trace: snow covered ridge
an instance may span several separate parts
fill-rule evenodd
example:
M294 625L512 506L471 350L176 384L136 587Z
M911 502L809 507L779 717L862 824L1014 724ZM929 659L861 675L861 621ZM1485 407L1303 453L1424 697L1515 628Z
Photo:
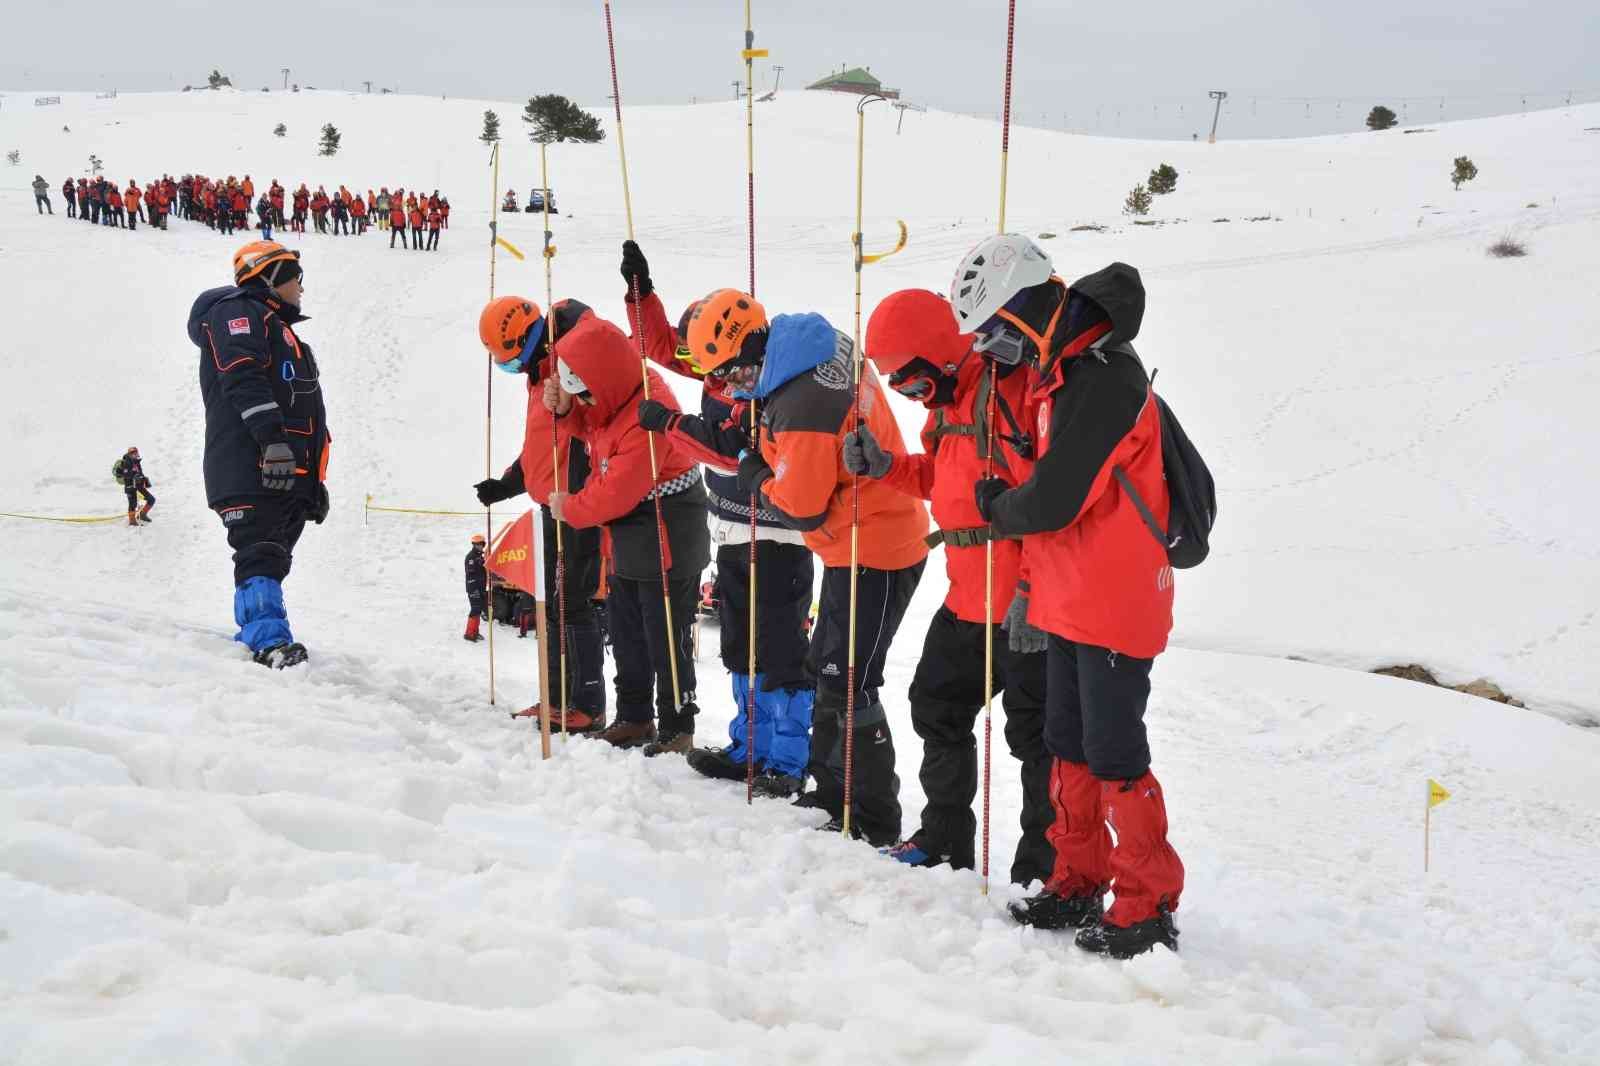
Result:
M161 502L148 529L46 526L5 520L0 573L0 1063L399 1063L556 1061L1590 1063L1600 1034L1600 834L1596 731L1438 689L1282 659L1291 653L1355 667L1419 660L1455 681L1486 674L1540 710L1574 718L1597 707L1595 501L1581 486L1596 450L1600 250L1593 107L1441 126L1432 134L1190 146L1015 133L1010 213L1074 277L1116 258L1140 266L1151 296L1139 349L1217 475L1222 501L1212 560L1178 579L1178 649L1158 660L1150 722L1176 843L1188 867L1181 954L1108 964L1008 922L1002 883L985 900L971 875L903 869L809 827L817 818L697 779L677 760L618 755L576 740L541 764L531 727L504 716L533 693L533 648L499 631L500 707L487 707L482 648L461 642L460 558L479 521L360 515L362 497L466 511L483 469L483 357L474 330L485 293L486 166L476 138L485 105L505 121L509 185L539 183L512 104L309 94L66 95L58 108L0 108L0 146L23 156L0 172L0 287L15 312L0 369L27 388L0 432L2 509L80 515L121 509L109 462L136 442ZM33 211L27 180L79 173L93 150L118 180L188 170L461 190L448 244L423 264L369 239L302 239L309 322L330 410L332 517L302 540L286 595L315 661L303 676L269 675L230 644L228 549L200 491L195 354L181 331L193 295L226 279L234 242L177 220L168 233L102 231ZM742 121L731 105L630 109L628 135L639 237L672 317L689 298L743 278ZM772 312L817 309L849 328L852 112L837 101L786 95L758 112L760 293ZM868 242L908 221L908 250L866 272L868 306L901 286L946 287L956 257L993 227L993 126L948 116L868 113ZM620 194L612 145L553 147L558 288L622 322ZM921 806L905 695L924 625L945 591L936 559L903 628L883 693L901 746L902 804ZM1155 217L1279 216L1282 223L1131 228L1118 213L1126 189L1163 160L1183 175ZM511 379L494 381L494 461L516 454L526 398ZM993 854L1010 855L1019 800L1013 765L997 753ZM701 661L702 744L731 709L710 647ZM1433 817L1432 873L1421 876L1422 782L1431 775L1455 794ZM500 260L499 288L543 299L541 264ZM1526 259L1493 261L1483 249L1509 230L1526 239ZM729 162L727 172L682 164L688 136ZM1447 188L1450 158L1466 153L1481 171L1459 194ZM332 120L345 136L332 161L315 157L315 130ZM509 218L503 232L525 249L538 247L538 219Z

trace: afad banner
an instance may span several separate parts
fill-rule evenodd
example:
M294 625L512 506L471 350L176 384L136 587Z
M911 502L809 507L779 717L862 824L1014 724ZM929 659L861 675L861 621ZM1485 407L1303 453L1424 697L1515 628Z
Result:
M535 521L534 511L530 510L504 528L495 538L487 555L487 569L506 583L530 594L538 601L544 601L542 554L542 522Z

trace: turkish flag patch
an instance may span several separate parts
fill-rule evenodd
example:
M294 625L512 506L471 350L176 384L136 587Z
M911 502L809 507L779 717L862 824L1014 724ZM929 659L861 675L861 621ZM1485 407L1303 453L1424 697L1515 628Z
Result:
M246 335L250 333L250 323L248 317L240 317L227 321L228 331L230 335Z

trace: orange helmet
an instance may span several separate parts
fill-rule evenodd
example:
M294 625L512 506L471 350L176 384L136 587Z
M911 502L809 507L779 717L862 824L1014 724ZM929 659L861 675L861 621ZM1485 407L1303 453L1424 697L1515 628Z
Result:
M480 533L476 533L471 536L470 541L473 545L482 545L486 543L486 540L484 535Z
M298 273L299 251L289 249L275 241L252 241L242 246L234 253L233 262L236 284L242 284L250 279L261 275L270 269L269 280L277 276L279 268L275 265L286 262L294 263Z
M691 359L707 373L713 373L736 360L743 350L746 337L767 330L768 322L764 308L755 298L735 289L723 288L712 292L696 305L689 317L686 340Z
M520 296L501 296L487 304L480 315L479 328L480 340L492 359L499 368L512 373L521 372L526 366L534 347L543 335L544 318L537 304Z

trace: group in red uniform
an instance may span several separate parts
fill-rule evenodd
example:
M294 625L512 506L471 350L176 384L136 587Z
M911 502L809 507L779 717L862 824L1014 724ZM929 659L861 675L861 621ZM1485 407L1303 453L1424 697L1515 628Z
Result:
M773 315L748 294L724 288L690 304L672 331L636 246L624 250L634 340L575 301L562 301L550 319L523 297L504 297L484 310L479 333L497 366L529 375L528 451L504 476L475 486L484 504L529 491L556 522L598 531L610 579L608 608L617 661L618 721L597 734L616 746L646 745L646 753L681 752L706 776L733 777L730 749L692 749L694 662L680 660L674 687L665 608L678 629L692 609L692 583L707 560L704 505L725 535L730 506L776 520L822 562L822 587L806 665L816 693L798 805L826 811L825 829L847 829L909 866L974 865L977 772L973 725L983 703L987 628L995 629L993 685L1006 714L1005 736L1020 771L1024 806L1011 880L1043 888L1008 907L1015 921L1043 929L1076 929L1079 948L1123 959L1161 945L1176 950L1184 868L1168 837L1164 789L1153 773L1145 723L1152 667L1171 631L1174 579L1163 529L1169 518L1158 403L1132 342L1144 316L1144 291L1137 270L1119 262L1068 284L1032 240L1012 234L988 238L962 260L948 300L924 289L893 293L872 314L863 355L895 391L929 408L917 453L906 447L877 376L866 372L856 401L852 342L816 313ZM929 627L909 695L927 801L915 832L903 837L894 744L879 696L889 647L922 573L929 547L943 544L950 589ZM703 383L703 416L682 414L655 369L639 380L639 351ZM551 426L564 454L587 456L588 483L564 489L549 479ZM417 209L391 203L391 227L420 228ZM719 496L701 492L698 460L719 479ZM760 414L754 433L734 423L751 400ZM654 433L658 476L650 477L648 433ZM845 785L852 789L851 821L841 820ZM929 536L927 502L939 529Z
M62 187L69 218L80 218L91 223L135 229L140 221L165 230L168 216L175 211L184 219L201 222L225 236L248 229L260 229L267 240L275 229L305 234L308 218L318 234L361 235L374 225L381 230L393 228L403 240L409 227L412 249L437 250L441 231L449 228L450 201L436 190L423 195L400 188L367 189L364 195L341 184L333 194L320 184L313 193L304 182L291 193L275 178L260 194L250 174L217 179L198 174L186 174L176 179L168 175L143 185L131 179L125 189L101 177L66 179Z

